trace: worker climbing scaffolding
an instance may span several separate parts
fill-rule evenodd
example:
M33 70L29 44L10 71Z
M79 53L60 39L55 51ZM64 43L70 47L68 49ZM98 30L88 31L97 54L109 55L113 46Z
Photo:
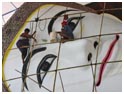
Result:
M62 25L61 32L56 32L59 33L61 35L62 39L62 41L65 41L69 39L69 40L73 40L74 39L74 35L73 32L76 27L81 19L85 17L86 16L82 16L72 17L68 18L68 17L67 13L66 16L65 14L63 20L61 24ZM73 20L76 20L76 22L73 22Z
M61 22L62 26L62 30L61 28L62 31L61 36L63 36L63 39L74 39L74 36L71 28L68 23L68 18L69 20L68 15L64 15L64 18L62 24Z
M37 40L33 37L36 32L36 31L32 34L31 35L29 34L30 30L30 29L27 28L23 31L25 32L21 34L19 39L16 44L22 55L22 60L24 64L24 60L27 54L28 47L30 46L29 41L29 39L32 39L30 38L34 39L35 43Z

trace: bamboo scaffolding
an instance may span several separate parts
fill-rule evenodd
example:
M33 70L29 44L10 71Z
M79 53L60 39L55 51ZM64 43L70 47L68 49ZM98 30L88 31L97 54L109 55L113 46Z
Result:
M122 32L118 32L120 33L112 33L106 34L96 35L84 37L80 38L76 38L73 40L69 40L66 42L73 41L82 39L86 39L95 37L104 36L108 36L118 34L122 34ZM41 43L29 46L23 46L19 48L28 48L32 46L36 46L43 45L51 44L60 43L58 42L55 42L51 43ZM8 49L9 50L14 50L18 49L17 46L16 48Z
M53 93L55 90L56 81L58 68L59 63L59 59L61 47L61 42L60 40L58 52L58 54L57 58L58 56L57 61L55 73L55 77L53 87Z
M95 71L93 75L94 78L93 83L93 87L92 91L95 92L97 92L96 85L95 86L96 82L95 83L96 75L96 70L97 66L96 64L95 67ZM97 48L96 59L96 63L97 65L98 56L99 48L100 46L101 36L99 36L99 40L98 43L99 43ZM104 11L103 12L101 22L100 30L100 34L98 35L101 35L102 31L103 22L104 16ZM105 10L106 3L104 3L104 8L102 9Z
M68 13L68 16L79 14L88 13L90 12L83 11L83 12L72 13ZM109 11L122 10L122 8L112 8L110 9L104 9L104 12L105 11ZM49 19L62 17L65 15L60 15L62 16L55 17L51 17L40 19L39 20L39 21L48 20ZM103 9L99 9L101 10L96 10L96 12L100 12L103 11ZM30 20L32 21L25 21L28 22L35 22L35 20ZM77 11L79 11L78 9Z
M82 65L78 66L65 68L59 69L58 70L59 58L61 45L61 41L58 43L60 43L59 48L57 62L56 68L57 69L53 70L47 72L55 72L55 77L53 87L53 91L55 91L56 80L57 76L57 71L69 70L70 69L79 68L91 66L92 69L93 79L94 77L93 82L93 87L92 91L94 92L95 91L97 92L95 84L96 70L96 66L100 64L102 64L102 62L97 63L99 62L97 62L99 47L99 44L98 46L96 59L96 63L92 63L92 62L91 60L91 64ZM105 11L109 11L122 10L122 8L117 8L105 9L106 3L104 3L104 8L99 10L95 10L98 12L101 12L99 11L103 12L102 19L101 19L100 34L98 35L89 36L85 37L77 38L73 40L69 40L67 41L72 41L82 39L92 38L95 37L99 37L99 43L101 39L101 36L106 36L118 34L122 34L122 32L118 33L117 33L101 34L102 30L102 27L104 16ZM24 46L20 48L27 48L36 46L40 45L53 44L55 43L42 43L40 44L35 44L34 46L34 44L30 46ZM32 80L33 81L38 84L38 82L37 82L31 78L29 77L32 76L36 75L38 74L33 74L27 75L27 72L25 76ZM67 15L75 15L80 14L80 15L84 13L89 13L87 12L84 11L84 12L71 13ZM2 81L4 82L14 80L22 78L23 77L15 77L17 78L13 78L6 80ZM106 62L109 64L115 63L122 62L122 60L118 60L116 61L112 61ZM62 78L60 72L59 73L59 74L63 90L63 92L64 90L65 92L63 83ZM47 17L49 18L40 19L37 21L41 21L51 19L56 17ZM30 21L25 21L28 22L36 22L36 20L32 20ZM93 66L95 66L95 71L93 75L93 72ZM11 48L13 49L8 49L10 50L14 50L19 48ZM51 92L50 90L43 86L44 88ZM64 15L60 16L58 17L64 17L62 16ZM37 23L36 26L35 31L37 27ZM39 74L45 73L43 72ZM23 84L23 88L24 90L24 86ZM22 72L17 71L20 73ZM81 35L82 37L82 32ZM59 42L54 42L57 43ZM81 22L80 24L82 24ZM37 17L38 19L38 16Z
M59 74L60 78L63 91L64 92L65 92L64 85L62 79L61 73L59 71Z
M85 64L87 65L83 65L71 67L58 69L57 70L58 71L69 70L70 69L81 68L91 66L91 64ZM121 64L122 60L117 60L115 61L110 61L106 63L111 64L115 64L120 62ZM4 82L9 81L22 78L23 77L14 77L16 78L12 78L5 80L2 81ZM96 64L97 63L92 63L92 65L97 65L103 64L101 63L103 62L99 62ZM37 75L37 73L35 74L30 74L25 77L31 76L33 76ZM55 72L56 70L52 70L48 71L48 73L51 72ZM39 74L41 74L45 73L43 72L41 73Z
M40 84L29 76L27 77L35 83L39 85ZM48 91L51 92L53 92L47 88L46 87L42 85L41 87L42 87ZM15 71L21 74L23 73L19 71L20 70L15 69ZM24 75L25 74L23 74L23 75Z

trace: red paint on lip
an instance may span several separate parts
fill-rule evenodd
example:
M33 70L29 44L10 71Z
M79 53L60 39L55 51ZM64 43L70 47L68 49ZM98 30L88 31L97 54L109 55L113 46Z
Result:
M99 86L101 82L102 78L103 72L108 61L111 57L114 47L119 38L119 35L116 35L116 37L110 45L110 46L108 50L106 55L102 61L102 63L100 67L99 76L98 80L96 84L96 86Z

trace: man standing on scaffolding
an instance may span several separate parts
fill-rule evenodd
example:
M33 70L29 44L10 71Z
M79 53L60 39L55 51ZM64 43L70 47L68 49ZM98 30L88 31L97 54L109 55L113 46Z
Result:
M68 24L68 15L64 15L63 22L60 24L62 24L62 28L61 31L62 29L61 37L62 35L64 39L74 39L74 36L71 28Z
M22 60L24 65L24 60L27 54L28 47L30 46L29 41L29 39L32 39L30 38L34 39L35 43L36 41L37 40L33 37L36 32L36 31L32 34L31 35L29 34L30 30L30 29L27 28L23 31L25 32L21 34L19 39L16 44L22 55Z

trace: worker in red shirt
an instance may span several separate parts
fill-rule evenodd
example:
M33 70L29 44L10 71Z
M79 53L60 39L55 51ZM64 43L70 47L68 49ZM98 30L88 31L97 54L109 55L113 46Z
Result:
M30 38L34 39L35 43L36 41L36 40L33 36L36 32L36 31L32 34L31 35L29 34L30 30L27 28L23 31L25 32L21 34L19 38L19 39L16 44L22 55L22 59L24 64L24 60L27 54L27 51L30 45L29 43L29 39L32 39Z
M64 15L63 22L60 24L62 24L62 28L63 27L68 24L67 20L68 22L68 15Z
M61 23L62 25L62 30L61 28L62 32L61 35L62 35L64 39L74 39L74 36L71 28L68 24L68 15L64 15L63 22Z

